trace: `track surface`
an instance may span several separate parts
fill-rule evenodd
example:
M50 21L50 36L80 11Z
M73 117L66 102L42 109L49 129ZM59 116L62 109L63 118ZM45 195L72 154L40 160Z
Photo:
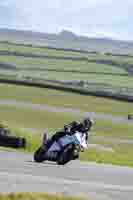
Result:
M85 195L91 200L133 200L133 170L132 168L107 165L91 163L87 163L78 161L73 161L64 166L58 166L53 163L43 163L39 164L34 162L31 154L26 154L12 151L12 152L1 150L0 153L0 192L43 192L58 193L62 193L66 195Z

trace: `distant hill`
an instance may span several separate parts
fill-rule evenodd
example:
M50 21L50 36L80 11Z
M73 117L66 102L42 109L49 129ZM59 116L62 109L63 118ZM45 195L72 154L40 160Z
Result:
M0 41L10 41L29 44L37 45L50 46L58 48L69 48L81 50L93 51L108 52L112 53L129 54L133 54L133 42L125 41L115 40L108 38L97 38L81 36L78 36L72 32L66 30L62 30L59 34L55 34L43 33L38 32L26 31L11 29L0 29Z

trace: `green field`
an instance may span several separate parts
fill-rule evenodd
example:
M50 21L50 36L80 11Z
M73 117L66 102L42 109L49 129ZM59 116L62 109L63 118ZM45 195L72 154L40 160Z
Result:
M129 75L128 68L132 68L133 58L124 56L122 57L102 54L98 53L96 54L75 52L71 51L67 51L51 49L47 48L37 48L33 46L27 46L12 44L4 43L0 43L0 51L4 51L22 53L28 54L27 57L15 55L11 54L12 55L6 55L0 54L0 63L11 64L15 66L17 70L13 70L12 67L8 69L0 68L0 76L5 77L18 79L20 80L29 78L35 80L35 79L39 81L41 79L42 81L47 79L61 81L86 81L88 85L87 86L88 90L96 91L97 90L112 91L116 93L120 93L128 94L132 95L133 91L133 77ZM49 56L52 56L48 58L41 58L31 57L30 54ZM73 60L69 57L76 58L74 57L81 58L81 56L83 60ZM64 57L68 57L68 60L65 60ZM106 61L105 64L101 62ZM56 58L52 58L54 55ZM59 57L61 59L56 59ZM108 85L107 87L104 85Z
M83 53L70 51L66 51L54 49L50 49L46 47L36 48L38 47L30 46L25 46L20 44L18 45L14 43L12 43L0 42L0 51L6 51L13 52L26 53L30 53L40 55L44 55L64 57L76 57L81 58L79 57L86 58L89 60L93 59L96 60L102 60L100 59L116 61L117 63L122 64L126 63L133 64L133 55L132 57L124 56L116 56L108 55L98 52L100 53Z
M38 72L41 68L43 70L47 69L64 70L75 70L83 72L96 72L94 73L100 72L107 73L122 74L127 74L127 73L124 69L118 68L114 66L109 66L105 64L99 64L92 62L92 63L85 60L86 61L77 61L67 60L59 59L61 60L56 59L38 58L29 58L18 56L12 56L14 55L6 56L0 55L0 62L10 63L16 65L17 68L22 70L27 69L32 69L30 70L37 69L38 69Z
M120 75L118 79L118 76L108 75L103 75L89 74L85 73L87 74L64 72L41 72L39 71L37 72L33 70L29 71L23 71L25 70L13 72L12 70L8 71L4 70L0 70L0 75L7 77L11 75L11 77L15 77L18 79L24 79L27 77L32 79L32 78L39 81L40 80L47 80L47 79L51 80L70 81L75 81L79 80L88 81L88 88L93 89L94 87L94 90L101 87L101 86L104 87L100 89L102 89L113 90L116 88L119 92L123 87L123 92L124 90L131 91L129 90L133 91L132 85L132 77L121 76ZM105 86L103 85L107 83L110 85L106 86ZM90 86L89 84L90 82ZM120 87L122 88L119 88Z
M80 57L87 57L87 54L81 53L80 52L66 51L65 52L62 50L58 50L50 49L43 47L45 48L35 48L30 46L30 47L22 45L18 45L6 43L0 42L0 50L10 51L14 51L24 53L30 53L42 55L48 55L52 56L50 55L59 56L65 56Z
M14 43L0 42L0 51L4 50L5 51L15 52L26 53L31 53L41 55L57 56L61 57L59 56L78 57L79 57L91 59L91 58L96 59L100 59L117 61L117 62L122 64L123 63L128 63L133 64L133 55L132 57L122 56L117 56L107 55L99 52L95 53L84 53L69 51L58 50L52 49L45 47L40 47L42 48L31 46L20 44L18 45Z
M36 48L38 47L30 46L25 46L20 44L18 45L14 43L14 45L12 42L12 44L0 42L0 51L6 51L13 52L26 53L30 53L40 55L44 55L64 57L76 57L80 58L81 57L89 60L93 59L98 60L102 59L106 60L110 60L115 61L120 64L125 63L133 64L133 55L132 57L124 56L116 56L108 55L98 52L100 53L83 53L70 51L66 51L54 49L50 49L46 47Z

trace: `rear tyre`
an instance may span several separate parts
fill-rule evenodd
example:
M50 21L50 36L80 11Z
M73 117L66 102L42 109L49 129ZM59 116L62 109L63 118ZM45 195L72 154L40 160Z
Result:
M57 164L60 165L64 165L69 162L69 161L73 159L73 149L74 151L73 145L69 145L65 147L65 148L60 154L57 160Z

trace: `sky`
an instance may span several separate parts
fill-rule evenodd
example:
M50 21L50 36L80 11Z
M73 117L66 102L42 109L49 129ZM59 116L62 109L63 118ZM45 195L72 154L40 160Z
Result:
M57 33L63 30L63 29L71 31L79 35L91 36L96 37L110 37L115 39L128 40L133 40L133 28L132 24L133 18L133 0L0 0L0 28L10 28L24 30L29 30L43 32L53 33Z

